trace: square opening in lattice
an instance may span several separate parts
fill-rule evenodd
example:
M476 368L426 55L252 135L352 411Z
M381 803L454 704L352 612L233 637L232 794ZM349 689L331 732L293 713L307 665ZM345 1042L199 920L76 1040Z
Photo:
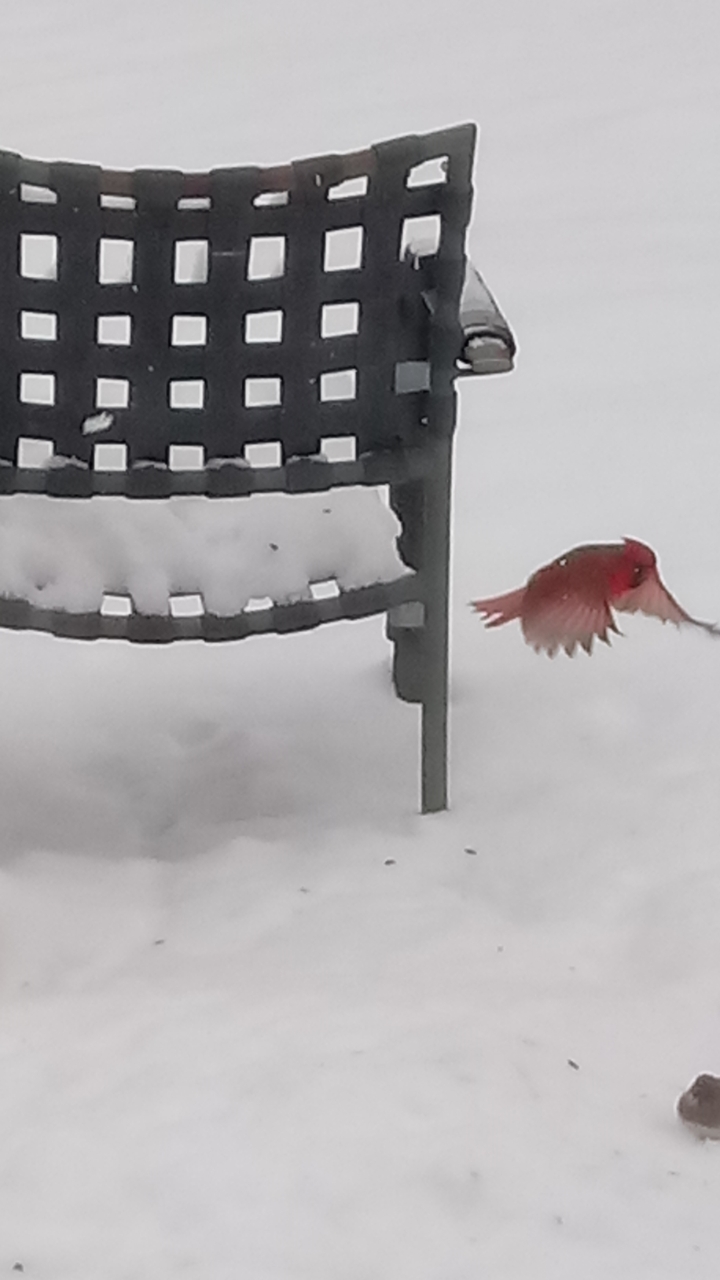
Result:
M197 196L190 196L182 197L177 200L177 208L179 211L192 210L207 210L211 208L212 203L210 195L199 195Z
M439 251L441 236L441 217L438 213L420 216L404 218L402 225L402 230L399 254L400 259L404 259L406 255L415 258L435 255Z
M250 238L247 267L247 280L254 281L283 277L285 270L286 236L255 236Z
M256 195L253 200L253 206L257 208L276 207L286 206L289 202L289 192L285 190L281 191L268 191L262 192Z
M328 372L321 375L320 380L320 399L325 402L332 401L348 401L356 399L357 389L357 370L353 368Z
M137 203L136 198L130 195L114 194L100 194L99 201L102 208L130 211L135 210Z
M177 314L172 317L171 332L171 346L201 346L206 345L208 324L206 315Z
M395 394L405 394L428 390L431 384L430 365L427 361L405 361L395 364Z
M117 617L126 617L131 615L133 610L131 597L127 596L107 593L103 595L100 611L102 616Z
M24 372L20 374L19 398L22 403L38 405L55 405L56 379L53 373Z
M58 197L57 192L46 186L26 183L20 183L19 193L21 201L29 203L54 204L58 202Z
M123 346L130 345L132 334L132 317L128 314L114 314L110 315L101 315L97 317L96 341L100 345Z
M284 313L281 309L247 313L245 319L244 339L246 343L257 343L276 344L282 342Z
M175 248L173 279L176 284L186 284L207 283L209 275L209 242L203 239L175 241Z
M364 232L364 228L358 225L325 231L323 269L327 272L361 269L362 263Z
M427 186L440 185L446 183L448 178L448 159L446 155L425 160L412 167L408 173L406 181L407 188L412 189Z
M203 600L200 594L192 593L187 594L170 596L169 603L171 616L177 618L202 616L205 612Z
M42 469L47 467L52 460L54 452L53 441L35 438L22 437L17 440L16 457L16 463L19 468L34 469Z
M93 449L93 468L97 471L123 472L127 470L127 464L128 452L127 445L120 443L96 443Z
M102 409L124 409L128 407L130 392L130 384L127 379L117 378L100 377L96 379L95 394L95 407Z
M183 379L169 381L169 404L171 409L196 411L204 409L205 395L205 382L201 379Z
M359 330L360 307L358 302L341 302L337 303L323 304L321 310L321 338L328 338L356 334Z
M283 466L283 454L281 442L277 441L267 441L244 445L244 459L252 468L273 468Z
M102 237L99 242L98 251L98 280L101 285L116 285L132 283L134 259L134 243L131 239L109 238Z
M264 597L254 597L249 599L244 607L243 612L249 613L260 612L271 609L275 603L269 596Z
M337 598L340 594L340 589L336 579L329 579L319 582L310 583L310 589L311 595L314 600L320 600L332 598Z
M244 380L244 405L249 408L273 406L280 405L282 401L282 380L278 377L251 377Z
M21 311L20 316L20 330L22 339L38 341L53 341L57 340L58 324L57 314L50 312L41 312Z
M171 471L202 471L205 467L205 448L200 445L185 445L175 444L170 446L168 453L168 463Z
M58 237L50 234L31 234L23 233L20 237L20 273L24 278L42 280L56 280L58 276Z
M368 190L369 180L367 175L363 175L357 177L349 178L329 188L327 192L327 199L330 201L364 197Z
M328 462L340 462L355 461L357 456L357 441L355 436L347 436L323 437L320 442L321 454Z

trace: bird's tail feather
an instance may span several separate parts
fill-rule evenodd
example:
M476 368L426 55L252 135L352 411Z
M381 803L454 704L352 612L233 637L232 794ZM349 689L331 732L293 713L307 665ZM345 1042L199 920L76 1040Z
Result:
M488 628L497 627L520 617L525 593L525 587L498 596L479 600L471 601L471 608L482 615Z

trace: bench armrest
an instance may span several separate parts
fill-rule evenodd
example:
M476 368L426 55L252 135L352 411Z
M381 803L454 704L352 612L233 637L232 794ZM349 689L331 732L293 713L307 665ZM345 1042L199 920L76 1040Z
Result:
M508 324L478 270L468 259L460 305L460 321L464 339L461 360L468 368L460 371L470 374L489 374L513 370L516 351L516 342Z

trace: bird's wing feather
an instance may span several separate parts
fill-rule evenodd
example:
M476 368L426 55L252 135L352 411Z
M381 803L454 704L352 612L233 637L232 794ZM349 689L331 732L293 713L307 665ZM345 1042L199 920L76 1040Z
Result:
M525 594L525 587L498 596L472 601L471 606L475 611L481 613L486 620L486 627L490 628L499 626L505 623L520 617Z
M684 610L665 587L657 576L647 577L640 585L614 601L614 606L617 610L630 613L639 612L659 619L664 622L671 622L678 626L685 623L701 627L713 634L720 634L717 625L695 619Z
M607 603L599 599L584 599L573 592L557 598L549 597L523 613L522 627L525 640L537 651L544 651L553 657L561 647L571 657L578 645L590 654L595 637L609 644L608 631L618 631Z

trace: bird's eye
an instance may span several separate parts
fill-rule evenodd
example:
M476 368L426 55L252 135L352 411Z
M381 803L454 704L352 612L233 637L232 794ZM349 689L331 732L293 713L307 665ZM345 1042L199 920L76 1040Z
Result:
M637 565L633 568L631 581L633 588L637 586L643 581L645 574L645 566Z

